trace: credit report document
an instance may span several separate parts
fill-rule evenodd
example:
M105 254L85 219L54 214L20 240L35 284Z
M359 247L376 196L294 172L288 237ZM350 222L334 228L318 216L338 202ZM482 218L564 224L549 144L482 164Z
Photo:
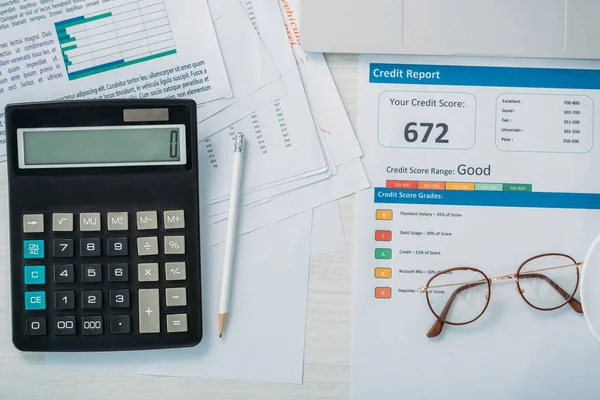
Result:
M206 0L111 0L79 2L35 2L16 0L0 3L0 156L5 157L4 107L7 103L55 100L105 99L122 98L192 98L200 105L233 96Z
M553 288L539 280L520 279L521 295L513 278L523 261L543 253L563 253L581 262L600 231L600 133L596 119L600 112L600 62L483 59L479 58L360 57L359 138L371 187L357 196L357 225L353 331L352 399L471 399L483 396L487 399L590 398L600 390L600 346L587 327L584 317L567 304L555 311L539 311L523 300L535 295L553 296ZM510 276L491 284L491 298L485 284L477 294L458 293L450 311L471 310L475 318L489 299L487 309L475 322L459 326L445 324L438 337L427 337L436 320L421 289L436 273L456 266L481 269L488 277ZM440 316L439 299L466 288L459 285L427 290ZM569 295L575 291L576 269L572 267L573 287ZM539 272L551 276L560 270Z

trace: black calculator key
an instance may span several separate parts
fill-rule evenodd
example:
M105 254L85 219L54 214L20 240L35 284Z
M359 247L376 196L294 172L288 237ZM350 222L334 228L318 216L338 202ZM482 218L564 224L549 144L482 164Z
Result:
M53 253L54 257L59 258L72 258L74 255L74 239L53 239Z
M82 331L83 335L103 335L103 316L86 316L82 318Z
M109 256L128 256L128 238L109 238L107 242L107 251Z
M74 265L70 264L65 265L54 265L54 283L75 283L75 278Z
M102 290L91 290L87 291L83 290L82 293L82 307L85 309L97 309L102 308L102 294L103 296Z
M97 257L101 255L101 238L81 238L81 246L80 251L82 257Z
M83 264L81 270L81 279L83 283L97 283L102 282L102 264Z
M60 310L70 310L75 309L75 291L58 291L54 293L54 297L55 309Z
M131 317L128 315L111 315L110 318L110 334L127 334L131 333Z
M63 317L55 317L55 335L76 335L76 321L75 316L65 316Z
M128 263L113 263L108 265L108 282L125 282L129 281L129 267Z
M31 317L26 319L26 335L31 336L41 336L46 335L46 317Z
M109 290L109 308L130 308L130 291L127 289L120 289L118 290Z

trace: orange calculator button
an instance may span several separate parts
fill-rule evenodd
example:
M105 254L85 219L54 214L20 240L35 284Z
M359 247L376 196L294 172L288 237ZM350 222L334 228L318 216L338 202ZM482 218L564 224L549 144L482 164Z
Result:
M392 220L393 214L392 210L386 210L380 209L382 210L376 210L376 219L379 220Z
M391 297L391 288L376 288L375 291L375 297L381 299L390 299Z

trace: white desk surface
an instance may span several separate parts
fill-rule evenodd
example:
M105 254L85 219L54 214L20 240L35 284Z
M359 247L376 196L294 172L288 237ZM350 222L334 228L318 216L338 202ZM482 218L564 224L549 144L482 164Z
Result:
M311 262L309 287L304 376L304 383L300 385L269 384L132 375L94 373L54 370L44 367L42 355L22 354L0 358L0 398L20 399L144 399L217 399L256 400L317 399L350 399L351 297L354 235L353 222L353 197L340 200L342 217L346 236L347 250L343 252L316 257ZM348 112L355 127L356 123L358 72L358 57L354 55L328 55L327 59ZM5 164L0 166L0 185L4 191L7 185ZM0 243L0 259L7 260L8 243ZM8 312L8 304L1 304L1 312ZM3 230L8 221L0 220Z

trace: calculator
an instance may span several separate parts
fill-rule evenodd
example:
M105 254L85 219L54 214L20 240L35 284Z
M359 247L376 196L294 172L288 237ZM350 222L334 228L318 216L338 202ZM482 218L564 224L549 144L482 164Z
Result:
M18 350L53 352L145 350L195 346L202 340L202 324L196 105L192 100L129 99L11 104L6 107L7 162L9 189L10 257L13 343Z

